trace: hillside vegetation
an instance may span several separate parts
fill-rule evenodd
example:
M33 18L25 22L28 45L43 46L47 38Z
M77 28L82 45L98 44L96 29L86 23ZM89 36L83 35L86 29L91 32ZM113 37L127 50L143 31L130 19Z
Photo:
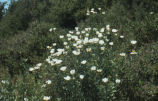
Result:
M11 0L8 10L3 7L7 4L0 2L0 101L47 101L158 101L158 0Z

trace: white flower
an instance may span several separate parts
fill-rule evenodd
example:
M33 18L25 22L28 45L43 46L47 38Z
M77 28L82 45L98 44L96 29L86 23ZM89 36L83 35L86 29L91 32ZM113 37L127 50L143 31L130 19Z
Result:
M106 30L110 31L110 25L106 25Z
M34 69L40 69L40 67L39 66L35 66Z
M131 44L136 44L138 42L135 40L131 40Z
M92 66L91 69L92 71L96 70L96 66Z
M69 33L73 34L74 32L73 31L69 31Z
M78 35L80 35L80 32L78 31L75 33Z
M48 46L46 47L49 49L52 47Z
M69 43L65 42L62 44L66 45Z
M103 82L105 83L108 82L108 78L103 78L102 81Z
M86 48L87 53L88 52L91 52L92 49L90 48Z
M99 33L98 36L99 38L103 37L102 33Z
M43 63L38 63L36 66L40 67L42 64Z
M53 43L53 46L56 46L56 43Z
M94 8L92 8L91 11L94 11Z
M62 62L62 60L58 60L54 62L56 62L56 64L61 64Z
M108 42L110 40L108 39L104 39Z
M65 37L62 35L59 36L61 39Z
M81 31L81 33L85 33L85 31Z
M49 31L52 32L52 28L50 28Z
M45 96L44 95L43 100L46 101L50 100L50 96Z
M65 71L67 68L68 67L64 66L60 68L61 71Z
M8 83L8 84L10 83L6 80L4 80L0 81L4 84Z
M103 39L102 41L101 39L99 42L100 45L103 45L104 43Z
M102 14L105 14L105 12L102 12Z
M102 47L99 49L104 50L105 50L105 47Z
M86 15L90 15L89 11L87 14L86 12Z
M35 70L35 69L31 67L32 68L29 68L30 73L31 72Z
M101 8L98 8L98 10L101 10Z
M82 64L86 64L86 62L88 61L84 60L80 63Z
M57 28L53 28L54 32L56 29Z
M113 46L111 45L115 44L113 42L109 42L109 45Z
M75 55L80 55L80 51L77 51L75 50L71 52Z
M64 48L68 49L71 47L67 46Z
M97 72L102 72L102 69L97 69Z
M116 83L120 83L122 81L120 79L116 79L115 81Z
M100 32L102 32L102 34L105 30L105 28L101 28Z
M30 101L26 98L24 98L24 101Z
M52 83L51 80L47 80L46 82L47 84L51 84Z
M70 76L68 76L64 77L64 79L68 81L72 78Z
M68 42L69 41L73 38L68 38Z
M120 38L124 38L123 34L122 36L121 34Z
M82 79L84 78L84 75L80 75L79 78Z
M114 33L119 31L116 29L112 29L112 33L113 31Z
M127 54L124 53L120 53L120 56L125 56Z
M82 48L83 46L84 45L79 45L75 48Z
M70 73L72 75L76 74L75 73L75 70L71 70Z
M86 33L86 37L90 36L88 35L90 34Z
M90 15L89 11L88 13L87 11L86 15Z
M78 31L79 27L75 27L75 30Z
M87 44L89 42L88 38L85 38L83 41L84 44Z
M71 37L71 34L67 34L67 37Z
M155 13L154 12L150 12L151 15Z
M53 54L55 51L55 49L51 49L50 53Z

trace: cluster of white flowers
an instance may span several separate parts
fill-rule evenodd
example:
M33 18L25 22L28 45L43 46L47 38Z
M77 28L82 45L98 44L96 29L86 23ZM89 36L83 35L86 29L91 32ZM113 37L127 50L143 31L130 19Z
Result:
M32 72L35 70L41 69L40 68L42 65L42 63L38 63L38 65L37 63L35 67L31 67L30 66L29 71Z
M119 35L119 30L111 27L110 25L106 25L105 27L99 28L95 28L89 27L82 29L78 28L80 27L75 27L75 29L74 31L70 31L66 34L59 35L59 37L63 42L63 48L57 48L57 50L55 46L58 45L55 43L54 42L52 46L47 46L50 52L50 55L47 57L46 62L52 66L52 68L56 65L58 65L59 72L63 74L64 75L63 78L64 81L68 81L77 80L78 77L79 81L85 80L83 79L86 78L86 73L77 73L79 72L77 68L76 70L76 67L70 67L64 63L67 55L73 55L74 57L78 57L84 53L85 52L87 52L87 54L91 54L93 56L97 56L98 53L95 54L96 47L94 49L94 45L95 46L100 47L96 49L99 49L102 53L107 50L108 50L108 47L113 48L117 42L113 42L110 37L112 36L117 37L120 39L118 40L123 40L124 36L123 35ZM97 65L94 64L89 67L89 70L94 73L99 74L103 73L104 69L102 68ZM86 58L84 59L80 60L77 60L77 63L79 63L79 65L85 67L88 65L89 65L89 60L86 60ZM42 63L38 63L35 67L29 69L29 71L33 71L41 68ZM108 80L111 78L105 77L104 77L100 80L104 83L110 82L112 80ZM46 86L51 84L52 82L51 80L47 79L43 85L42 87L46 87ZM98 12L96 12L93 7L90 11L88 9L87 14L88 15L90 15L90 13L96 14ZM125 57L127 53L123 52L118 53L121 57ZM50 96L45 96L44 95L43 100L47 101L50 100ZM131 42L132 46L136 44L138 42L135 40L131 40ZM120 79L116 79L114 83L118 84L122 81ZM103 12L101 13L104 14L106 13L101 11L102 9L100 8L99 7L97 11L99 11ZM133 51L129 54L137 54L134 49ZM49 31L56 30L51 28Z
M104 15L105 13L105 11L102 11L102 8L98 8L96 9L92 8L89 10L88 8L86 15L88 16L92 14L96 14L100 13Z
M49 32L52 32L54 30L55 32L56 28L51 28L50 27Z

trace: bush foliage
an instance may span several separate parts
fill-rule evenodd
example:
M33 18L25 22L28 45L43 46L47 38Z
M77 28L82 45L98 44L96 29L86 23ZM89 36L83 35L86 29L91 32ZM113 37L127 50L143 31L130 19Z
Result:
M5 3L0 3L0 73L0 100L7 101L14 101L12 100L21 101L40 101L44 100L49 101L158 101L158 77L158 41L157 43L158 37L158 18L158 2L155 0L80 0L30 0L13 0L7 9L4 8Z

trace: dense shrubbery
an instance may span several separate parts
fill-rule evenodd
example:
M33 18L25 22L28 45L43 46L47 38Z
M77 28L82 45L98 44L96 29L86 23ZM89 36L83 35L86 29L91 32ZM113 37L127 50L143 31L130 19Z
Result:
M19 0L12 3L6 13L2 16L1 15L0 30L0 72L2 72L0 75L0 100L6 100L10 101L15 100L19 101L23 100L27 101L27 99L32 100L40 101L44 99L46 100L50 98L53 101L106 101L104 100L113 101L157 101L158 93L157 81L158 71L158 52L158 34L157 24L158 20L158 2L154 0L107 0L96 1L92 0L69 0L65 1L59 0ZM59 64L55 65L55 62L59 62ZM79 25L79 29L75 27ZM132 41L133 44L129 43Z

